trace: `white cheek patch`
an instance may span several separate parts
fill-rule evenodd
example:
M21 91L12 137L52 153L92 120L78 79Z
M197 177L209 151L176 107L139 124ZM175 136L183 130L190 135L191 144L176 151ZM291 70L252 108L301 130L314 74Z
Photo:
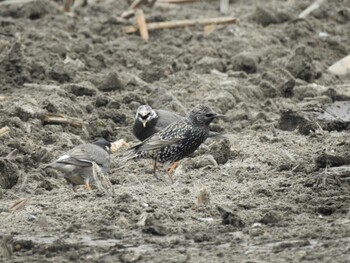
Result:
M156 118L157 116L156 112L153 110L151 112L150 119Z
M110 147L109 146L105 146L106 150L109 151L110 151Z

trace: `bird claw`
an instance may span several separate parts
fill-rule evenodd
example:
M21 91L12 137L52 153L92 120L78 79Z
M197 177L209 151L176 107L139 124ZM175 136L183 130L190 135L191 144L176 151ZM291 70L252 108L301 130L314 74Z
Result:
M155 178L159 181L163 181L161 178L156 175L156 173L153 174Z
M171 173L167 173L170 180L173 185L175 181L174 180L172 177L172 174Z
M87 191L92 191L92 189L89 183L85 183L85 185L84 185Z
M173 175L176 168L177 168L179 161L174 162L167 170L167 173L172 183L174 183Z

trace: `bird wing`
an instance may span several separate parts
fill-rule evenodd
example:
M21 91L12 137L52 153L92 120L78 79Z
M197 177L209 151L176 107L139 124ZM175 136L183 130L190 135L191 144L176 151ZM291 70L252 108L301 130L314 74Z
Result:
M79 166L91 166L91 162L94 162L98 164L98 165L102 165L108 162L110 159L108 152L96 145L92 144L84 144L78 146L67 152L60 157L58 158L57 162L66 163Z
M158 132L165 128L172 123L179 121L184 119L185 118L173 112L168 111L164 110L156 110L157 115L159 116L158 118L156 128L155 126L156 132Z
M184 139L187 131L191 128L190 124L185 120L181 120L183 121L178 121L170 124L166 128L155 134L138 145L140 146L136 148L139 151L143 151L156 150L164 147L170 145L175 144L180 141Z
M140 143L139 143L128 149L122 159L124 161L137 157L139 152L145 152L149 151L158 150L167 146L175 144L179 142L185 138L186 133L191 127L189 123L185 119L171 124L161 131L157 133Z
M159 134L155 134L155 135L151 137L142 143L139 144L134 146L135 149L137 149L137 151L147 151L156 150L164 147L170 145L174 144L182 140L184 138L180 137L170 138L164 139L159 136Z

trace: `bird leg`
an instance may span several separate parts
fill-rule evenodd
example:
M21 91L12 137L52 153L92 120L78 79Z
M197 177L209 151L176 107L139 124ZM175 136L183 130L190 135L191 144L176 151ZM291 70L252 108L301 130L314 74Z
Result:
M158 178L156 171L157 173L157 160L154 160L153 165L153 173L154 177L158 180L160 180L159 176Z
M86 190L91 191L92 191L92 189L89 183L89 179L87 179L86 181L85 179L85 184L84 185L86 189Z
M176 161L167 169L167 173L172 183L174 183L174 181L172 177L174 172L178 165L179 161Z
M85 185L84 185L86 189L86 190L91 191L92 191L92 189L89 183L85 183Z
M179 162L180 161L176 161L167 169L167 173L169 174L173 174L173 173L177 167Z

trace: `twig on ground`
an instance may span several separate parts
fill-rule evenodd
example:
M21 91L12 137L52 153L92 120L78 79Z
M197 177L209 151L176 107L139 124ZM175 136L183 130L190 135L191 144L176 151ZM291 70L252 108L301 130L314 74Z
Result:
M46 124L67 124L73 127L78 128L82 128L83 124L83 121L80 119L73 118L65 116L61 114L46 113L43 118L43 123Z
M146 22L143 11L142 9L137 9L135 12L136 19L137 23L140 33L141 36L147 43L149 39L149 36Z
M198 24L199 25L220 24L231 24L236 22L236 18L232 17L219 17L217 18L205 18L201 19L185 20L181 20L169 21L161 22L149 23L148 22L147 27L149 31L154 30L160 29L175 28L193 26ZM135 26L126 26L128 27L124 27L123 31L126 33L133 33L138 32L139 28Z
M53 90L60 89L60 87L56 85L48 85L32 83L24 83L23 86L27 88L41 89L44 90Z
M305 9L299 14L298 18L305 18L311 13L317 9L322 5L325 0L317 0L314 2Z
M27 199L19 199L21 200L17 200L10 208L11 212L14 213L14 212L22 210L29 202L29 200Z

